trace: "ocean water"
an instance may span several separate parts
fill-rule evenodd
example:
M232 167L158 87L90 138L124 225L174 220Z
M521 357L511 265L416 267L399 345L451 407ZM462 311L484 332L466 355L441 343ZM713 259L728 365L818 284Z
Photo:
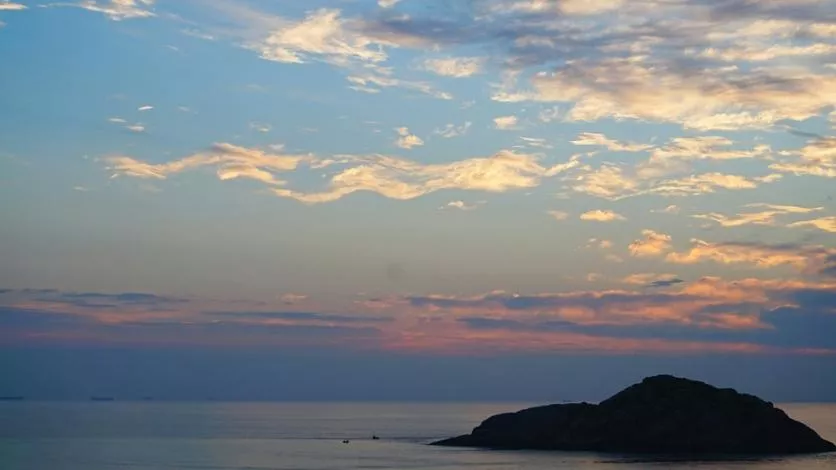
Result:
M0 402L0 470L337 470L360 469L372 470L405 469L537 470L542 469L627 470L652 468L695 469L836 469L836 454L785 458L751 459L728 461L677 462L661 458L639 458L587 453L496 451L431 447L424 444L433 440L467 432L487 416L532 405L523 403L475 404L357 403L198 403L108 402L67 403ZM836 440L836 405L832 404L782 405L790 415L808 424L829 440ZM373 433L381 439L371 440Z

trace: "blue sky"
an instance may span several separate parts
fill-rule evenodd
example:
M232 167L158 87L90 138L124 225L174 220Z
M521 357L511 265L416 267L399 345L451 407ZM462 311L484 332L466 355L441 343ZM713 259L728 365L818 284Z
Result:
M836 134L836 8L827 0L638 0L322 0L303 2L244 0L144 0L44 2L0 1L0 288L0 343L5 347L252 347L341 350L346 353L399 352L425 357L492 354L774 355L818 364L835 354L836 304Z

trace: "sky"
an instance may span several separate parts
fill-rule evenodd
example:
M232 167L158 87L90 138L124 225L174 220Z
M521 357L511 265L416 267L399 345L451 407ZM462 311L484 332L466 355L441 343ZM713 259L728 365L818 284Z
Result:
M552 399L600 397L648 374L676 373L741 387L783 400L836 400L836 83L836 6L829 0L74 0L63 2L2 0L0 12L0 394L69 399L104 393L191 399Z

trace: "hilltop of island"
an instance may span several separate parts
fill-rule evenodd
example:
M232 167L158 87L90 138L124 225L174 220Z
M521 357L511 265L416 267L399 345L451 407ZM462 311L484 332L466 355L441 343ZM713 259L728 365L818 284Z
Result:
M783 411L762 399L727 388L718 388L702 382L666 375L646 378L598 404L581 403L548 405L490 417L468 434L436 442L431 445L487 448L609 452L620 453L710 455L729 454L760 455L818 453L836 451L836 445L822 438L808 426L792 419Z

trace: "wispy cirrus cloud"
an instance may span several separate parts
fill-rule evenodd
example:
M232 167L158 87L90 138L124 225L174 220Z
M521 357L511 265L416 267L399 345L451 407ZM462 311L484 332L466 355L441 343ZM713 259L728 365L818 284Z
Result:
M790 266L804 273L829 275L836 274L836 248L829 248L824 246L788 244L772 245L756 243L728 242L713 243L693 238L691 247L689 251L669 253L665 259L670 262L681 264L692 264L710 261L716 263L729 265L744 264L759 268L774 268L784 266Z
M472 76L480 73L485 63L485 59L478 57L447 57L448 58L425 59L422 64L422 68L435 74L440 76L456 78L463 78Z
M603 134L599 133L593 133L585 132L578 135L576 139L571 142L575 145L584 146L601 146L611 151L634 152L640 152L652 148L652 146L650 145L634 143L623 143L609 138Z
M787 205L757 204L748 204L747 207L755 208L756 207L766 209L761 211L740 213L733 216L728 216L719 213L697 214L690 216L694 218L712 221L723 227L737 227L745 225L775 225L777 222L776 217L791 214L804 214L822 210L824 207L817 207L811 208ZM786 225L789 227L799 226L799 223Z
M828 217L823 217L815 219L800 221L789 224L788 227L810 227L827 232L836 233L836 216L832 216Z
M0 11L18 11L22 10L27 9L27 6L22 4L6 0L0 2Z
M488 157L479 157L438 164L424 164L396 157L380 155L340 155L330 158L320 158L310 154L294 154L272 153L257 149L237 146L229 143L218 143L209 150L165 163L152 164L126 156L111 156L103 159L113 176L163 180L172 175L207 167L215 168L218 178L223 181L242 178L259 181L270 186L269 190L278 196L290 198L306 203L321 203L334 201L358 191L370 191L392 199L407 200L440 190L451 189L490 192L500 192L537 187L546 178L551 178L578 166L578 161L574 159L547 167L542 165L540 155L502 151ZM303 165L317 170L329 167L343 167L332 173L327 188L322 191L304 192L288 188L284 178Z
M156 16L153 10L155 0L82 0L77 4L64 3L55 5L64 6L76 6L84 9L90 11L104 14L112 20L117 21L139 18L147 18Z
M453 138L463 136L467 134L472 125L472 122L468 121L458 126L454 124L448 124L443 128L439 128L434 130L434 134L444 138Z

